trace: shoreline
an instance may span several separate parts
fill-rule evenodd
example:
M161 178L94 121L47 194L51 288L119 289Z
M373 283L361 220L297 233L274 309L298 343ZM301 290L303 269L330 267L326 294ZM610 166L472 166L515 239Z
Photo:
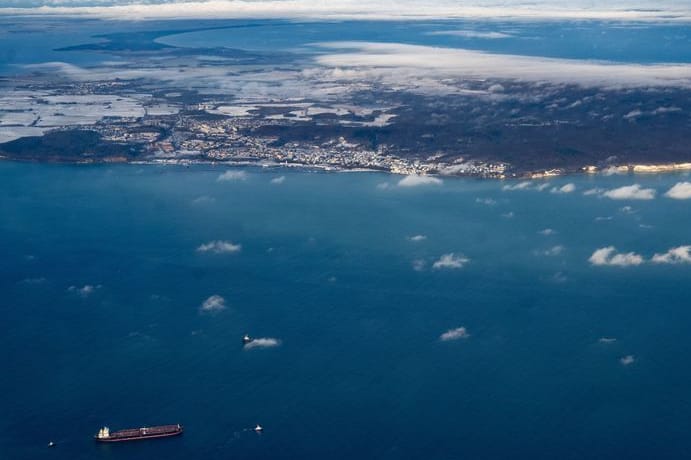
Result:
M66 161L56 160L44 161L32 159L11 158L4 156L0 156L0 162L72 165L127 165L150 166L174 166L188 168L192 166L210 166L216 168L248 168L285 170L296 169L307 171L337 173L379 173L403 177L408 176L429 176L443 178L458 178L488 180L545 180L578 176L611 176L640 175L644 176L691 172L691 162L675 163L643 164L612 165L604 168L593 166L585 166L577 170L556 170L532 171L502 177L473 174L462 174L416 173L408 174L398 171L361 167L346 168L330 165L288 163L249 161L216 161L181 159L142 160L124 161L120 159L116 161L105 159L98 161Z

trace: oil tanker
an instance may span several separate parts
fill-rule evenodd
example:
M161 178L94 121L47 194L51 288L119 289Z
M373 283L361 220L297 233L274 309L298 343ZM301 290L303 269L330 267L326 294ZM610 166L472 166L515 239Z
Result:
M168 425L119 430L111 432L108 427L101 428L94 438L97 442L119 442L170 437L182 434L184 428L179 424L174 425Z

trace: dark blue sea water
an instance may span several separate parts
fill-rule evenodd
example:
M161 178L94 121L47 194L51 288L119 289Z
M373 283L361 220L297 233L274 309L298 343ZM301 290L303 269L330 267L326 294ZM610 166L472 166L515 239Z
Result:
M691 203L661 196L669 187L688 178L679 175L574 177L552 181L556 184L574 183L574 193L558 194L534 190L504 191L502 182L446 179L441 186L402 188L395 185L399 177L368 173L344 174L248 169L239 181L218 181L222 168L201 167L185 169L144 166L74 166L0 163L0 459L353 459L507 459L680 459L691 451L691 372L687 357L691 344L691 265L592 266L587 260L595 249L611 245L649 258L655 253L691 242ZM113 429L179 422L187 429L179 439L99 446L90 437L105 423ZM612 188L635 183L658 190L654 201L620 201L581 194L590 187ZM245 332L282 341L274 348L243 350L240 338ZM215 239L242 245L240 252L215 254L195 250ZM471 259L461 268L432 269L432 262L451 252ZM224 297L227 308L212 315L199 308L213 294ZM442 342L441 333L464 326L470 337ZM260 436L248 430L258 422L266 429ZM619 361L627 354L635 358L628 366ZM599 343L601 337L616 338L614 343Z

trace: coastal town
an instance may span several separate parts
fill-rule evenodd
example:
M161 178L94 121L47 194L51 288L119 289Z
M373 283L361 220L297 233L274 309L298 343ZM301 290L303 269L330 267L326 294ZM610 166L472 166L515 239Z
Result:
M228 94L223 88L201 91L172 84L158 85L146 79L110 80L100 75L54 80L50 74L36 73L16 81L0 80L0 159L27 161L79 163L134 163L177 164L212 163L313 168L325 170L368 170L407 175L418 174L502 179L509 178L543 178L577 173L637 173L691 170L686 139L686 108L691 109L690 90L634 90L643 100L633 112L628 102L633 90L622 92L572 87L553 87L535 103L522 103L523 97L532 100L535 87L519 82L502 82L505 92L509 86L516 96L498 96L486 89L498 86L490 81L472 83L474 93L449 94L442 98L407 92L393 93L374 86L325 97L272 97L250 93ZM665 150L650 150L664 138Z

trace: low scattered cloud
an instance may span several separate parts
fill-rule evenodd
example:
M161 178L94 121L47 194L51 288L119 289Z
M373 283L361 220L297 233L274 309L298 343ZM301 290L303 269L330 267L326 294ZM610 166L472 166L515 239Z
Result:
M602 194L605 190L600 188L592 188L583 192L583 195L587 196L598 195Z
M406 239L413 242L418 242L423 241L427 239L427 236L425 235L420 234L416 235L410 236Z
M207 195L202 195L192 200L193 205L194 204L207 204L214 203L216 199Z
M453 341L462 339L466 339L470 337L470 335L465 327L459 327L457 328L448 330L440 335L439 339L442 341Z
M538 232L540 234L545 236L549 236L554 235L557 233L554 229L550 228L546 228Z
M457 255L454 253L449 253L443 255L436 261L432 265L433 269L457 269L461 268L471 260L461 255Z
M547 189L552 184L549 182L536 183L532 181L522 181L517 183L504 185L502 188L503 191L513 191L530 190L537 191L541 192ZM553 188L552 192L557 193L559 189ZM568 190L569 186L565 189Z
M636 212L636 211L633 207L629 206L624 206L619 209L620 212L624 214L635 214Z
M85 298L93 294L96 290L101 288L103 285L90 285L88 284L81 287L74 286L70 286L68 289L69 292L73 292L82 297Z
M555 187L551 189L551 193L560 194L565 194L575 192L576 188L575 184L571 183L567 183L569 184L566 184L561 187Z
M257 338L244 345L244 349L249 350L253 349L268 348L276 347L281 345L281 340L274 338Z
M493 39L503 39L512 37L513 35L507 33L492 31L459 30L448 30L444 31L436 31L428 33L428 35L437 35L454 36L466 38Z
M247 179L247 173L244 171L239 171L229 170L218 176L217 181L243 181Z
M680 182L676 184L665 193L665 196L673 199L682 200L691 199L691 182Z
M601 266L616 266L621 267L641 265L644 261L643 257L633 252L625 253L617 253L615 246L610 246L595 250L588 260L592 265Z
M691 245L687 245L685 246L681 246L674 248L669 249L667 252L660 254L656 254L652 257L651 262L661 264L672 264L691 263Z
M616 338L606 337L602 337L598 339L598 342L602 344L610 344L615 343L617 339Z
M284 176L280 176L271 179L270 183L273 184L279 185L285 182L286 177Z
M412 174L414 175L409 175L398 181L398 187L413 187L431 185L440 185L444 182L442 180L436 177L425 175L420 175Z
M634 363L635 361L635 357L632 355L627 355L620 358L620 363L625 366L628 366Z
M376 185L377 189L381 190L385 190L389 188L390 186L391 185L387 182L383 182Z
M226 305L225 300L222 296L218 295L212 295L205 300L202 304L199 310L203 313L214 313L219 312L226 309Z
M543 256L552 257L560 255L564 252L565 248L561 245L556 245L552 247L545 250L537 251L534 253L539 256Z
M417 259L412 262L412 266L415 271L422 271L425 269L426 265L426 261L422 259Z
M226 241L216 240L218 241L213 241L200 245L196 250L203 253L210 252L216 254L231 253L235 253L241 251L242 247L240 244L236 244Z
M643 112L642 111L638 109L634 109L629 112L622 117L627 120L632 120L642 116Z
M627 186L625 186L609 190L603 192L601 196L616 200L651 200L655 198L656 192L653 188L642 188L642 186L638 184Z
M628 167L615 166L611 166L606 168L605 168L600 171L601 174L606 176L619 175L628 173Z
M476 198L475 202L479 204L487 205L488 206L492 206L496 205L497 201L491 198Z
M677 112L681 112L683 110L679 107L672 106L668 107L659 107L652 111L651 114L654 115L673 113Z
M423 77L505 78L533 82L547 81L558 84L576 84L586 87L691 87L691 65L658 63L647 65L633 63L601 62L590 60L571 59L491 53L476 50L394 43L372 42L333 42L320 44L325 48L334 49L334 53L321 55L316 58L317 62L327 67L350 70L368 69L370 74L382 78L391 78L391 69L404 68L408 75Z
M527 190L531 188L533 185L533 183L529 181L524 181L516 184L510 185L504 185L501 190L508 191L523 190Z
M500 93L504 92L505 89L503 85L496 83L489 86L488 91L491 93Z

